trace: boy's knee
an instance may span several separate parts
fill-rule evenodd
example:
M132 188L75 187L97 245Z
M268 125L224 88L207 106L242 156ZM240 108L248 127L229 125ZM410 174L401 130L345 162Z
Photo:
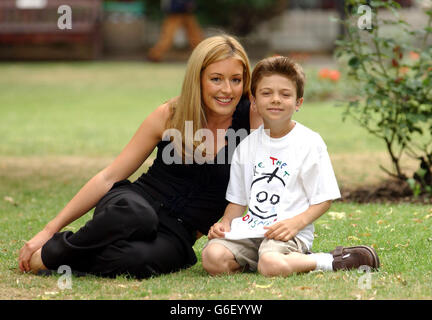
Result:
M209 244L202 252L202 266L210 275L214 275L225 274L234 272L239 268L231 252L224 246L220 244Z
M221 267L222 262L221 259L223 256L223 252L219 245L215 244L209 244L202 252L202 263L204 270L206 270L209 274L214 275L220 273Z
M268 277L277 276L287 276L292 274L293 270L289 263L283 259L283 255L279 253L267 252L269 253L264 253L259 257L258 266L258 272L263 275Z

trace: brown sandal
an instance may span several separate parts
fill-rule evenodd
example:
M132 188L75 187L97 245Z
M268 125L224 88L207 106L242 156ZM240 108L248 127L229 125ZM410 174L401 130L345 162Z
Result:
M364 265L369 267L373 270L379 268L380 264L379 259L377 254L373 248L368 246L357 246L347 247L338 246L336 249L330 252L333 256L333 271L341 270L345 270L356 269Z

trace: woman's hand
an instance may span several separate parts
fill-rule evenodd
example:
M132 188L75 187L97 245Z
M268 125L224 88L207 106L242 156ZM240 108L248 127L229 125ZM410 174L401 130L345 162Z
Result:
M19 267L22 272L26 272L30 271L30 260L33 253L42 247L53 235L53 233L45 229L44 229L38 233L30 240L26 242L24 246L20 249L18 261L19 261Z
M208 239L210 240L216 238L224 238L225 236L225 232L229 232L230 230L230 224L226 224L222 222L216 222L210 229L208 235Z

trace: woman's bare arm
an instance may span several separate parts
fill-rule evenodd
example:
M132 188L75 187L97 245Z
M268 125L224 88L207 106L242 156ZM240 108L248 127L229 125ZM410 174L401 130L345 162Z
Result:
M45 227L21 248L19 256L19 266L22 271L28 271L30 258L33 253L40 248L57 232L69 224L82 216L95 207L97 203L110 188L116 182L127 178L137 170L152 152L162 137L166 122L170 115L170 109L167 103L160 106L145 119L130 141L112 163L94 176L86 183L70 201Z
M146 118L130 141L122 151L110 165L105 168L88 181L66 206L46 227L55 233L93 208L114 183L127 178L135 172L149 156L161 139L165 127L165 123L169 114L167 105L163 105L158 108Z

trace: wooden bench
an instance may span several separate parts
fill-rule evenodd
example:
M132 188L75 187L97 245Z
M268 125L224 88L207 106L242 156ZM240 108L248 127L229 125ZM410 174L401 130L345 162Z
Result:
M94 59L100 55L102 48L101 24L102 20L102 0L80 0L66 1L72 10L72 29L59 29L58 21L62 14L57 12L60 6L67 3L63 0L38 0L47 4L41 8L17 8L17 0L0 0L0 58L7 59Z

